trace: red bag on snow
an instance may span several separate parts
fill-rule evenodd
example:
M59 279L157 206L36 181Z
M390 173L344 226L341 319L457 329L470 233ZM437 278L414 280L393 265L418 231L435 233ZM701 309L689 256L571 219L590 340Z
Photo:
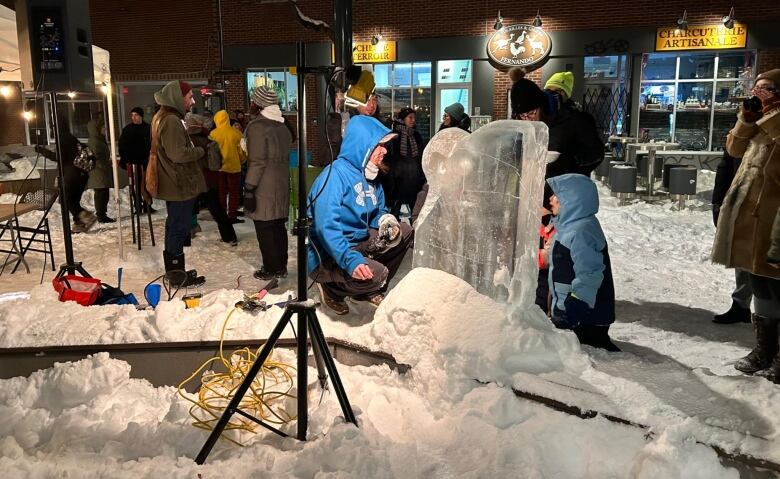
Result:
M53 278L52 283L60 301L74 301L84 306L94 305L101 292L101 280L97 279L74 275L64 275Z

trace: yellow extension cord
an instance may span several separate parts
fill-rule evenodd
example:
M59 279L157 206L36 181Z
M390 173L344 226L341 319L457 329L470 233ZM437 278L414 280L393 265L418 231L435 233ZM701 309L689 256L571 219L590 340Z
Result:
M223 344L226 327L232 315L238 308L233 308L226 317L222 327L219 346L219 355L209 359L178 386L178 392L181 397L194 404L189 408L189 414L194 420L193 425L200 429L211 430L222 415L237 389L243 381L258 355L262 346L254 352L246 347L233 351L229 358L224 356ZM295 420L297 416L291 415L283 406L285 398L296 398L289 392L293 389L295 368L285 363L272 360L273 352L267 359L239 405L239 409L265 422L279 426ZM239 446L246 446L240 441L242 432L255 434L258 424L235 414L224 430L237 430L237 440L223 434L223 438ZM184 393L183 387L216 361L220 361L227 372L210 371L202 374L197 402Z

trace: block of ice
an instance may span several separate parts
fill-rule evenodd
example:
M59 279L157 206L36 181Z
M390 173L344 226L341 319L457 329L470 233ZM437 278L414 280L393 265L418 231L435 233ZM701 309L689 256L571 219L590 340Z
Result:
M429 195L416 223L415 246L413 265L446 271L468 282L480 292L498 301L522 305L533 304L538 275L537 256L540 218L539 210L542 203L548 130L543 123L512 120L495 121L470 135L457 128L446 129L434 136L424 151L423 166L429 185Z

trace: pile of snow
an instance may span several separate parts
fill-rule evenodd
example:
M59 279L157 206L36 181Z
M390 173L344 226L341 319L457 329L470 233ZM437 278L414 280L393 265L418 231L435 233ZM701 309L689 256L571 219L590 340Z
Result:
M572 371L585 367L585 358L569 334L555 332L531 312L514 311L508 318L499 305L456 278L434 270L414 270L393 290L379 310L366 338L414 367L402 376L383 366L339 368L361 428L343 423L335 396L328 394L319 406L312 400L309 442L303 443L262 432L247 449L219 443L204 467L192 463L207 434L189 425L188 405L171 387L155 388L143 380L129 379L129 365L102 354L35 373L28 377L0 381L0 409L5 420L0 426L0 465L5 477L56 476L137 478L142 477L214 477L230 471L230 477L286 476L391 477L635 477L738 478L736 470L722 468L714 451L672 431L649 440L641 430L610 423L602 419L582 420L518 399L506 384L517 371ZM280 358L293 362L292 353L280 352Z

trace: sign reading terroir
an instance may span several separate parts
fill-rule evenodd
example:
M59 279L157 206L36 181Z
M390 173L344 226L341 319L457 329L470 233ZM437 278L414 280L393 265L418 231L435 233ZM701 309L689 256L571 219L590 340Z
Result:
M397 61L396 41L383 41L374 45L370 42L353 42L353 63L358 64L394 62ZM334 62L335 54L332 46L331 51L331 58Z
M707 50L737 48L742 48L746 47L747 31L747 25L736 23L732 29L727 28L721 24L690 26L684 30L674 27L668 27L658 28L656 39L656 51L697 50Z

